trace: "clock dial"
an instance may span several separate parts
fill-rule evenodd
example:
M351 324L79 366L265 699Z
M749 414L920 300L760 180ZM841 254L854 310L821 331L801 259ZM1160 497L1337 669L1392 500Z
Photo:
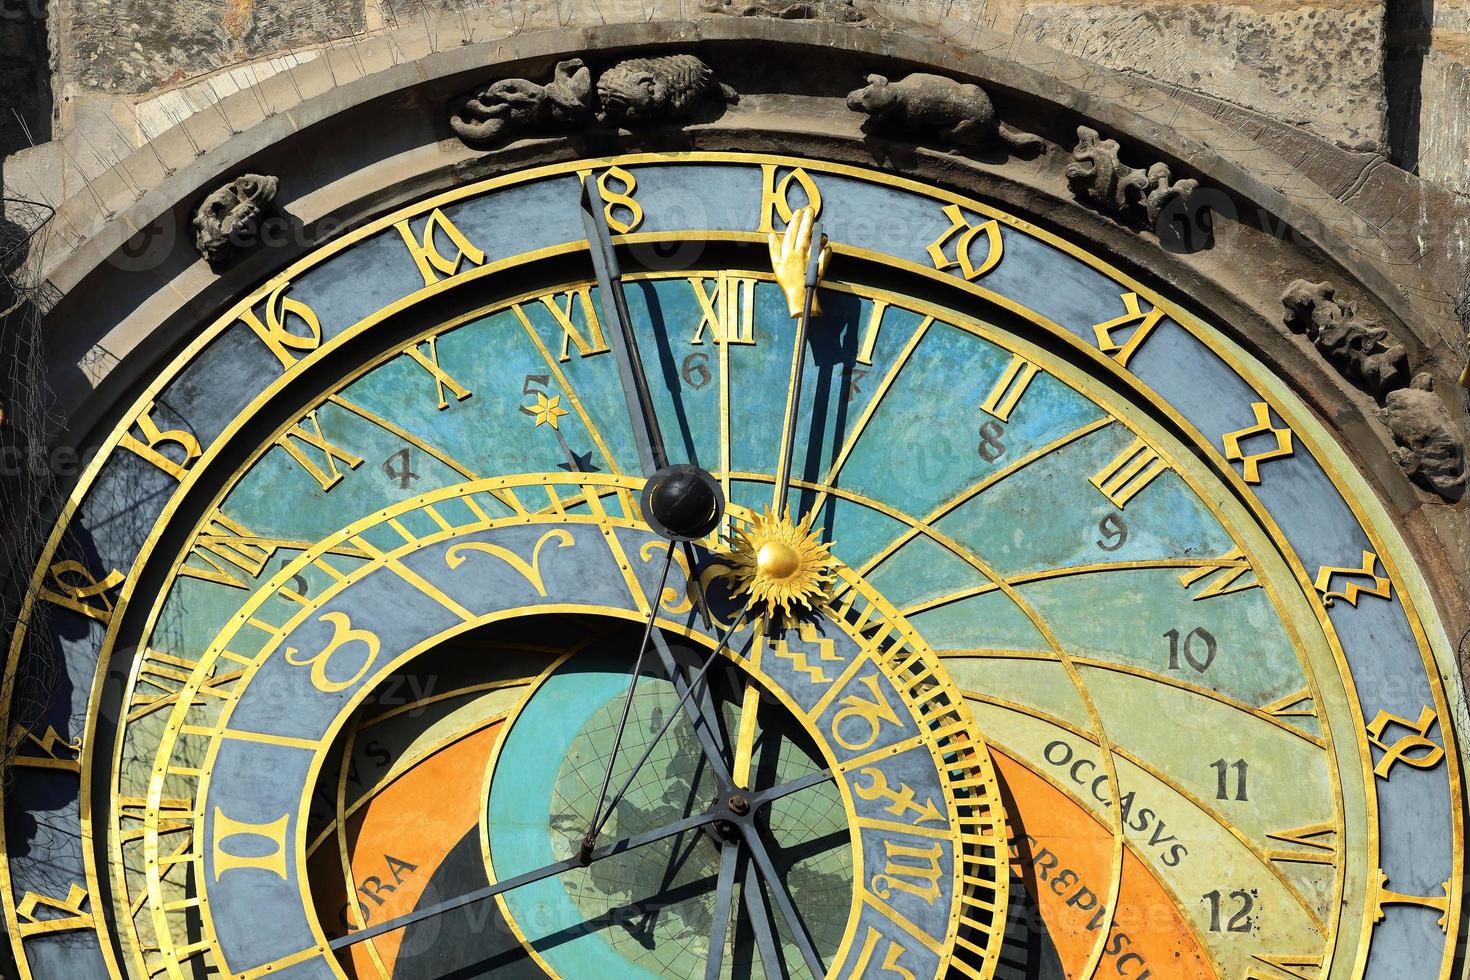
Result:
M1461 793L1433 645L1401 552L1310 417L1217 332L1101 263L1020 220L931 188L811 160L691 155L633 157L532 171L432 199L362 230L263 287L193 345L117 439L88 485L157 488L159 530L137 536L92 522L45 563L46 598L102 671L126 676L113 718L55 722L65 764L27 768L6 798L8 835L59 780L85 778L89 842L76 856L82 898L53 889L47 906L12 847L10 913L31 963L89 962L127 977L752 976L1152 976L1298 978L1440 976L1455 948ZM720 525L684 548L651 529L639 499L651 462L704 468L729 500ZM808 323L773 273L766 243L805 207L819 212L833 252ZM582 180L592 173L613 230L619 269L593 271L580 223ZM655 643L631 677L647 623Z

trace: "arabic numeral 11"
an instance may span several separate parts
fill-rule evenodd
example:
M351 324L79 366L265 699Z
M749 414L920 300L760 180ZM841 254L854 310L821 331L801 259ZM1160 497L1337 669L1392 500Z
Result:
M1216 770L1217 780L1217 800L1228 800L1232 798L1229 792L1229 773L1232 768L1236 772L1234 801L1248 801L1247 788L1248 763L1242 759L1230 763L1224 759L1220 759L1210 765Z

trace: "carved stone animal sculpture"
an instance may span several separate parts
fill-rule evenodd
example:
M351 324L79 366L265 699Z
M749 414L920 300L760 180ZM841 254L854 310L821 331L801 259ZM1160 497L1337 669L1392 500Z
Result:
M615 124L633 124L686 119L694 115L702 105L714 102L733 102L739 99L734 90L718 82L711 68L696 56L681 54L661 57L629 59L615 64L599 77L596 86L602 118Z
M1465 494L1467 478L1465 447L1445 405L1433 392L1433 379L1428 373L1421 373L1409 386L1390 393L1385 400L1384 414L1396 444L1392 455L1411 479L1452 502L1460 499Z
M1043 146L1043 141L1033 135L1014 131L1000 122L990 98L980 86L933 74L913 73L895 83L877 74L867 76L867 85L850 93L847 98L848 109L866 114L869 118L864 128L868 132L907 131L930 135L946 143L967 148L981 148L1000 142L1015 150L1036 150Z
M581 59L569 59L556 64L551 82L544 85L524 79L506 79L498 81L466 97L450 117L451 128L465 141L477 144L489 144L507 140L517 131L559 124L571 124L590 120L592 116L590 71Z
M220 262L234 254L243 235L253 230L263 208L274 199L278 188L278 178L247 173L214 191L199 206L192 219L197 250L210 263Z
M1327 282L1313 283L1306 280L1295 280L1288 287L1281 299L1285 312L1284 322L1293 331L1304 334L1340 373L1380 399L1391 390L1403 387L1409 380L1409 369L1406 349L1388 330L1362 318L1352 303L1336 300L1334 288Z

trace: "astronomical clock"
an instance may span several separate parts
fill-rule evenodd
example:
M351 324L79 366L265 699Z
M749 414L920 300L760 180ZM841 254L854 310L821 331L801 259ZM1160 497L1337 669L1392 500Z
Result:
M363 223L255 284L146 380L79 483L35 573L27 621L12 643L5 696L20 698L34 650L62 649L66 667L40 722L14 732L16 762L4 796L6 922L21 977L137 980L528 977L1213 978L1228 980L1448 978L1461 937L1463 800L1449 694L1432 648L1442 629L1408 550L1355 468L1291 389L1197 311L1008 209L886 171L773 153L689 151L580 157L469 181Z

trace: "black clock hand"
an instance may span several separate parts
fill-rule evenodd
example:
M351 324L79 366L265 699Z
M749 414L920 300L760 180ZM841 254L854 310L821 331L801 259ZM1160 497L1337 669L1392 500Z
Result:
M695 727L722 794L730 792L729 776L724 769L723 758L706 727L703 717L690 702L732 636L744 621L746 610L742 610L728 628L714 651L693 678L685 682L661 634L655 634L654 643L665 658L665 667L680 696L675 708L668 713L659 729L648 743L642 755L629 772L624 782L600 814L595 814L596 819L582 845L582 855L590 855L597 835L652 754L661 739L681 712L695 711L689 715ZM613 764L609 761L609 775Z
M726 840L721 847L721 856L711 928L711 935L704 980L719 980L723 963L724 950L732 909L732 901L736 875L741 861L739 845L734 840Z
M606 338L613 353L632 424L634 438L644 476L650 476L667 465L667 458L640 353L633 334L618 261L602 211L593 198L593 179L583 181L581 200L581 214L607 322Z
M579 856L560 861L512 877L462 895L365 928L329 942L328 946L334 950L346 948L447 912L492 898L507 891L585 866ZM724 806L718 805L703 813L690 815L665 826L623 839L592 852L593 862L632 850L718 821L730 819L732 813ZM832 778L830 770L821 770L750 796L749 803L751 813L775 801L802 791Z

